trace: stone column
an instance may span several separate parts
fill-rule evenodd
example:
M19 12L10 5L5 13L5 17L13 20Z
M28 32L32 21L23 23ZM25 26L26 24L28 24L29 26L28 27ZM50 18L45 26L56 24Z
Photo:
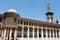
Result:
M39 40L39 28L37 26L37 40Z
M6 36L6 29L4 29L4 40L5 40Z
M43 39L43 27L41 30L41 35Z
M41 40L44 40L43 29L42 27L41 30Z
M57 37L57 29L56 31L56 39Z
M15 28L14 36L14 40L18 39L17 38L17 30Z
M48 33L46 28L46 38L48 38Z
M59 39L60 37L60 29L59 31Z
M28 32L27 36L29 39L29 26L28 29L28 31L27 34Z
M29 40L29 28L28 26L28 30L27 34L28 32L27 36L28 40Z
M37 31L37 38L39 38L39 28Z
M9 29L8 27L7 34L7 39L9 40Z
M11 38L12 34L12 29L10 29L9 40L11 40L12 36Z
M23 37L23 33L24 29L23 31L24 28L22 26L22 39Z
M33 40L34 40L34 26L33 28Z
M46 27L46 40L48 40L48 29Z

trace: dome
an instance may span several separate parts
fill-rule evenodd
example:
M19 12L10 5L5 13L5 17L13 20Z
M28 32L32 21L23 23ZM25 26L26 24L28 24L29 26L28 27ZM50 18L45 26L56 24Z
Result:
M10 9L6 12L12 12L16 13L18 12L14 9Z

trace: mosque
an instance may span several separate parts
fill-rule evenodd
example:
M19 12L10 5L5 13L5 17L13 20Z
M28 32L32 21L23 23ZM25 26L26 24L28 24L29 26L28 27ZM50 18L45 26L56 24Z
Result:
M11 9L6 12L2 14L0 14L0 40L60 40L60 23L59 25L58 20L54 21L53 15L54 13L50 11L50 6L48 3L47 10L47 11L45 15L46 15L47 22L46 20L46 22L38 20L29 19L20 17L16 10L15 9Z

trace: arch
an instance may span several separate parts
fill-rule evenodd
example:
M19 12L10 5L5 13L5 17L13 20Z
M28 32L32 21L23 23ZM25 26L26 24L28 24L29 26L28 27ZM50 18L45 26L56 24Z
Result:
M28 27L27 29L26 25L24 28L23 37L26 38L27 36Z
M43 36L46 37L46 29L43 29Z
M18 26L18 31L22 31L22 26Z
M36 39L37 35L37 28L34 28L34 36ZM38 35L39 35L39 34L38 33Z
M51 28L51 37L53 37L53 30Z
M29 31L32 32L33 30L32 26L31 28L30 26Z
M22 26L18 26L17 37L22 37Z
M29 29L29 37L33 37L33 28L31 26Z
M39 33L41 30L41 28L39 28Z
M34 31L37 32L37 28L34 28Z
M28 29L25 25L24 30L26 33L28 30Z
M48 32L52 30L48 29L46 30L48 34L47 33L48 37L50 37L50 32Z

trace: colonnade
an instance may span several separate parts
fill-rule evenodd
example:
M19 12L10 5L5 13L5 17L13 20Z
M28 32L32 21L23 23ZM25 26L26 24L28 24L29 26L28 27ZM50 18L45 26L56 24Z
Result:
M58 38L60 37L60 31L58 29L50 28L46 28L40 27L42 28L37 27L37 38ZM26 27L28 28L27 31L27 38L31 38L29 36L30 32L29 34L30 30L29 32L30 28L29 30L30 27ZM34 33L35 35L34 30L36 28L32 27L34 29L32 30L33 36L31 37L35 38L34 35L35 37ZM21 34L22 38L24 38L23 35L24 31L24 27L22 27L22 36ZM38 31L41 29L41 32ZM39 35L40 32L41 37Z
M0 33L1 34L0 40L16 40L17 39L17 29L14 29L14 30L12 28L9 28L7 29L7 28L1 28L0 30L1 30ZM13 32L14 32L14 33ZM12 33L13 33L13 34ZM13 37L12 37L13 36Z
M53 29L43 28L44 27L38 28L37 26L37 37L36 38L58 38L60 37L60 33L58 29L57 30ZM1 29L1 34L2 32L1 37L1 39L4 40L6 39L11 40L11 39L15 40L19 37L16 36L18 35L17 32L18 34L18 29L14 29L14 31L12 28L8 29L4 28L5 29ZM27 33L27 38L31 38L29 36L30 29L29 28L31 27L26 27L28 28ZM22 27L22 36L21 34L22 38L21 36L22 40L24 38L23 35L24 31L24 27ZM35 32L34 28L35 30L34 26L32 32L33 33L32 38L35 38L34 36L35 36L34 33L35 35L34 30ZM41 37L39 35L40 32L41 36ZM41 30L41 32L38 31ZM49 30L49 31L48 32L48 30ZM12 33L13 33L14 34L12 34ZM13 38L12 36L13 35ZM44 37L44 35L45 35L45 36ZM7 36L7 37L6 38L6 36Z

